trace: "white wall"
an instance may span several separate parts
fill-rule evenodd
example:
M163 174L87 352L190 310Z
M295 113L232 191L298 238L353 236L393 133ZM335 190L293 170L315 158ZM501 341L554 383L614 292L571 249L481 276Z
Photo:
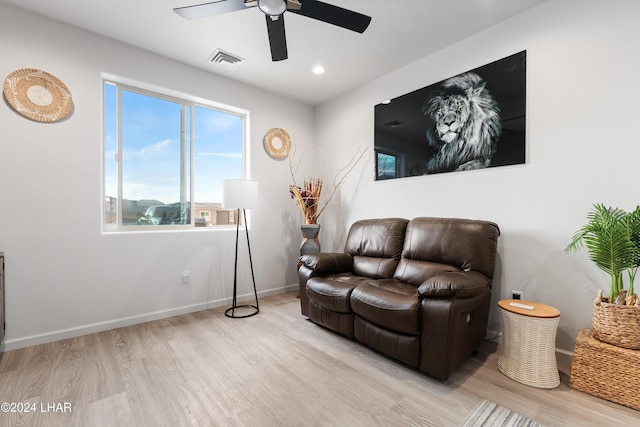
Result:
M251 177L260 183L259 207L253 213L251 243L258 290L261 296L281 292L297 282L295 268L299 243L299 215L288 194L289 172L287 163L269 158L262 147L262 137L271 127L282 127L294 133L300 147L314 143L314 117L312 108L184 65L161 57L0 4L0 76L21 68L40 68L63 80L73 95L75 110L68 120L53 124L36 123L17 115L4 102L0 107L0 250L6 254L6 298L7 332L5 350L211 306L229 304L232 289L235 230L174 232L101 235L101 73L108 73L250 110L250 133ZM245 246L240 247L240 294L252 293ZM181 271L191 271L191 284L181 285Z
M231 291L234 232L219 231L104 235L100 233L101 121L100 75L105 72L237 106L251 111L250 145L252 178L261 182L260 208L255 211L252 246L260 294L279 292L294 283L300 217L286 190L290 181L287 163L271 160L262 149L262 135L273 126L292 130L302 151L316 143L315 159L325 159L329 170L343 166L360 147L370 150L339 192L337 200L321 218L323 252L342 248L347 227L359 218L391 216L453 216L494 220L502 229L493 302L508 296L511 289L523 290L526 298L554 305L562 311L557 347L571 351L578 328L590 327L593 300L598 288L608 289L607 277L590 264L585 253L570 256L561 252L595 201L630 209L638 204L636 157L640 152L633 127L639 112L637 78L640 2L633 0L552 0L315 109L250 87L0 4L0 77L20 68L39 68L58 76L74 94L75 110L70 119L53 125L30 122L0 104L0 249L6 252L7 334L4 350L229 302ZM526 165L377 182L373 181L373 106L382 100L398 96L522 50L527 50L527 161ZM241 294L250 292L250 277L243 271ZM182 270L191 271L191 285L179 285ZM499 317L494 303L490 328L499 329Z
M595 201L632 210L638 203L639 174L637 164L640 148L635 127L640 115L638 73L640 62L638 53L640 1L555 0L550 1L439 52L385 76L318 108L316 118L316 139L322 150L337 166L346 162L357 146L369 146L368 156L340 193L340 203L333 206L322 221L321 242L325 251L343 248L345 230L354 220L370 217L450 216L492 220L499 224L503 233L499 245L499 264L495 283L490 328L496 330L500 327L496 300L510 297L512 288L524 291L525 298L553 305L561 311L557 342L558 348L571 351L579 328L590 327L593 301L599 287L608 291L608 278L589 263L586 253L568 255L562 252L572 235L584 223L587 212ZM512 54L527 50L527 160L525 165L373 182L373 106L383 100L401 95Z

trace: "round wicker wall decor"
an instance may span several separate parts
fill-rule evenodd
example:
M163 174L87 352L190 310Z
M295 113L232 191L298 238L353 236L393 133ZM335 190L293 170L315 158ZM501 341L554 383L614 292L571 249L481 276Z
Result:
M73 109L73 102L71 94L63 82L54 76L42 70L27 68L14 71L7 76L4 82L3 94L8 103L18 114L38 122L56 122L65 119Z
M275 159L281 159L288 156L291 146L290 136L284 129L278 128L272 128L265 134L264 141L264 145L265 149L270 156Z

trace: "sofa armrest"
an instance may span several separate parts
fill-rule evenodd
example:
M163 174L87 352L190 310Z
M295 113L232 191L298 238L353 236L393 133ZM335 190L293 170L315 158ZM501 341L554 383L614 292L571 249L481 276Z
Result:
M460 298L471 298L480 295L485 292L490 285L490 279L481 273L473 271L461 271L457 272L445 272L425 280L418 288L418 293L421 298L449 298L453 297Z
M353 263L352 256L346 253L315 253L313 254L307 254L300 257L300 260L303 265L317 273L338 273L351 271Z

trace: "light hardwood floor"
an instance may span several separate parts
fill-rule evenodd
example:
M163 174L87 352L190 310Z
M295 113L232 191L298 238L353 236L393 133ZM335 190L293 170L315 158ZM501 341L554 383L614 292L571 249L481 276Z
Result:
M579 426L640 425L640 412L581 393L568 387L568 366L561 367L561 386L552 390L542 390L522 385L507 378L496 367L496 344L487 340L476 354L443 383L395 362L356 343L313 324L301 315L295 292L261 299L259 315L244 319L230 319L224 316L224 308L214 309L8 352L0 354L0 401L26 405L32 412L0 412L0 426L391 426L456 426L484 399L491 400L549 426Z

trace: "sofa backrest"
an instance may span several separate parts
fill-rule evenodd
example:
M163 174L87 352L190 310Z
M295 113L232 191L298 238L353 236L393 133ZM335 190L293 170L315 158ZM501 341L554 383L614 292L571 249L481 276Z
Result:
M368 219L355 222L351 227L346 240L345 251L353 257L353 273L357 275L376 279L381 278L392 278L401 256L408 220L400 218L384 218L382 219Z
M492 280L494 273L497 251L497 242L500 232L498 227L495 223L487 221L451 218L435 218L422 217L411 220L407 227L401 259L394 278L418 286L426 279L443 271L478 271Z

